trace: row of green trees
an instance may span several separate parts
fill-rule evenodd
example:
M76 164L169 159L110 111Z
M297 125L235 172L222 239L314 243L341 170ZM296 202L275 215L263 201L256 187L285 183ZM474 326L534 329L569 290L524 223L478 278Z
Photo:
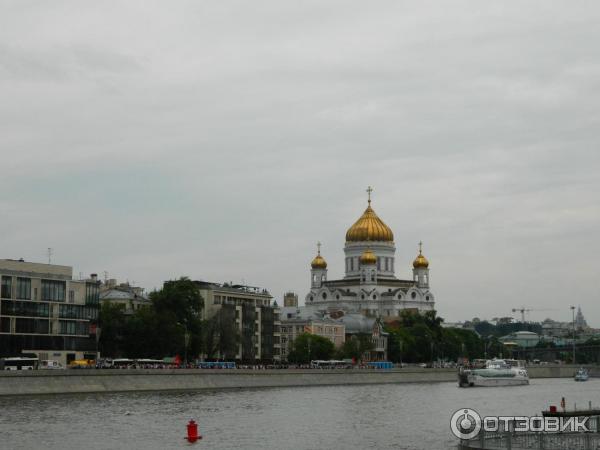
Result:
M150 358L160 358L177 354L194 358L202 353L212 358L219 354L234 354L239 340L239 334L231 322L222 319L222 312L207 320L201 320L201 313L205 303L195 283L185 277L179 279L165 282L162 289L152 292L149 296L151 304L137 310L131 315L126 315L122 305L107 303L103 303L100 315L101 335L99 344L102 355L109 357Z
M470 359L488 357L501 356L503 349L502 344L494 337L481 338L478 334L470 330L455 328L442 328L443 319L437 316L435 311L429 311L421 314L406 309L398 320L390 323L386 326L386 330L389 334L388 339L388 357L392 362L425 363L437 360L455 361L459 358L465 357Z
M348 359L361 360L367 351L369 352L374 348L369 334L360 334L346 340L344 344L337 350L332 341L324 337L307 333L303 333L296 338L291 344L290 352L288 354L288 361L292 363L306 364L313 360Z

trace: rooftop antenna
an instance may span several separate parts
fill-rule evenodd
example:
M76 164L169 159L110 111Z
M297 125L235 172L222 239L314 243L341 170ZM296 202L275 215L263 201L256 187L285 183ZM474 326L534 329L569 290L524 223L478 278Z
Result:
M47 247L48 264L51 264L51 259L54 252L52 247L51 249L50 246L48 249Z
M108 279L108 271L104 270L106 271L103 271L104 277L104 282L106 286Z

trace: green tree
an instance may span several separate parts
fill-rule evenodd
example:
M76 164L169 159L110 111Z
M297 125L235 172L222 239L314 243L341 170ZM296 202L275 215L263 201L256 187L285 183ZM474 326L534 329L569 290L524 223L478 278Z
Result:
M362 360L365 353L372 351L374 347L372 340L371 335L363 333L359 333L346 340L340 349L339 354L340 358L351 358L357 361Z
M226 309L224 306L212 318L207 320L202 323L202 334L203 350L208 359L213 359L219 354L222 359L235 359L240 339L240 334L235 322L235 311Z
M100 316L100 321L101 333L99 343L99 348L102 355L108 357L117 357L122 355L123 337L127 323L127 319L124 313L124 305L105 302L101 305Z
M301 333L291 344L291 349L288 355L288 361L295 363L304 364L308 363L312 360L327 360L331 359L335 351L335 347L332 341L326 338L316 335L308 333Z
M199 355L202 348L202 328L201 313L204 306L204 302L197 285L187 277L182 277L177 280L171 280L164 283L162 289L152 292L150 296L154 311L157 316L154 320L157 327L154 331L159 334L160 348L166 354L178 353L182 355L187 351L188 359ZM189 343L186 349L185 340L186 333L189 338Z

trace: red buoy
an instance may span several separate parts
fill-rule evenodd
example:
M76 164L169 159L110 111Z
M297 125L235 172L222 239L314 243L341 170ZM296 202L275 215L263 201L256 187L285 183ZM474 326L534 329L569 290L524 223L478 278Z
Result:
M193 420L190 420L188 424L187 425L187 440L191 443L195 443L198 439L202 439L202 436L198 434L198 427L197 423Z

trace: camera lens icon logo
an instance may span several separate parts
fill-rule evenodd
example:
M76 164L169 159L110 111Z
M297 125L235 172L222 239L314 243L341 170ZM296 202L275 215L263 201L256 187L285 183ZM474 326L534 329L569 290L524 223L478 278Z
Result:
M481 429L482 423L480 415L476 411L466 408L468 409L460 409L454 413L451 419L451 425L450 427L453 434L460 439L471 439L477 436Z

